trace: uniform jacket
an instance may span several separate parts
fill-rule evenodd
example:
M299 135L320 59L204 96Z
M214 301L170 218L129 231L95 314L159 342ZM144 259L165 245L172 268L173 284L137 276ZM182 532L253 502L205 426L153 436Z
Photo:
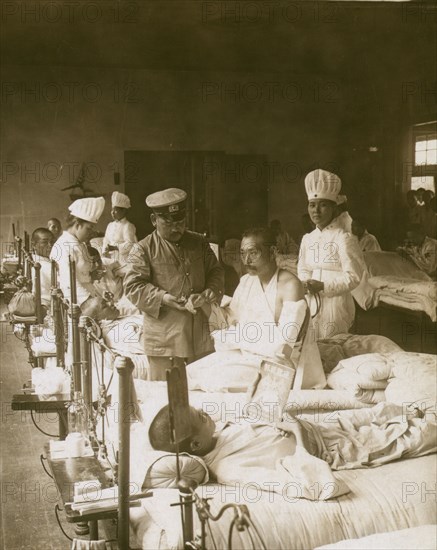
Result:
M223 293L224 285L224 272L210 246L201 235L187 230L178 243L172 243L160 237L156 230L134 246L129 255L126 275L124 281L124 288L127 298L144 313L144 341L145 353L150 356L163 356L194 357L213 350L207 320L203 312L199 308L195 316L187 311L180 311L161 305L163 296L167 292L177 297L187 297L194 293L199 293L208 288L214 291L219 301Z

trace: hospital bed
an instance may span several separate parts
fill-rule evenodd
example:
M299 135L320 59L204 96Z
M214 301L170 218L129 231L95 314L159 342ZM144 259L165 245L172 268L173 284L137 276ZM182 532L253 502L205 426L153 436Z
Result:
M433 353L437 353L437 282L432 280L427 274L420 270L410 261L393 252L365 252L364 256L367 268L360 285L352 293L358 305L356 313L355 331L360 334L381 334L390 338L407 350Z

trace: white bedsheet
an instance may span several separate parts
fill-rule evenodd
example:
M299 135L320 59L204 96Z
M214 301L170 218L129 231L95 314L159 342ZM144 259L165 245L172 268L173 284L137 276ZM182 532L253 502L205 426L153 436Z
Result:
M415 311L423 311L430 317L433 322L437 322L437 282L431 281L420 281L392 276L378 276L369 278L369 284L373 287L377 289L375 294L374 307L380 302Z
M255 488L242 487L238 490L216 485L207 485L199 489L204 495L214 497L210 502L212 512L216 513L223 504L233 502L247 505L252 519L256 524L268 549L282 549L305 550L347 539L361 538L371 534L409 528L434 523L436 515L435 493L430 493L435 487L436 454L415 459L400 461L370 470L353 470L334 473L348 484L352 492L332 501L322 502L313 502L301 499L290 502L285 501L281 495L259 491ZM180 536L180 514L178 508L170 508L169 504L178 500L177 490L155 490L154 498L142 500L142 507L131 510L132 547L141 549L182 548ZM227 512L219 522L211 524L217 548L226 548L231 512ZM247 537L241 541L236 534L232 543L235 549L250 548Z
M413 528L400 530L387 533L381 533L358 539L346 540L326 546L320 547L314 550L366 550L370 549L375 550L410 550L414 548L422 550L435 550L437 546L437 525L425 525Z

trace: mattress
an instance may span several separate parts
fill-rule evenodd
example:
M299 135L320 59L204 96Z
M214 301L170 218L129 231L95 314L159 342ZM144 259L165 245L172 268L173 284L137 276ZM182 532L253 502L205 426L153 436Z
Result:
M286 501L282 495L260 491L255 487L228 487L220 485L207 485L198 489L199 494L210 497L211 513L216 514L225 503L246 504L251 518L269 549L305 550L347 539L355 539L374 534L410 528L434 523L436 515L435 488L436 455L395 462L376 468L335 472L336 477L342 478L351 488L351 493L330 501L316 502L300 499ZM130 509L132 548L145 549L169 549L182 548L179 507L169 507L178 500L178 492L174 489L159 489L154 491L154 497L142 500L141 508ZM219 522L211 522L211 529L217 548L227 548L229 527L233 514L228 510ZM253 548L246 534L235 534L232 543L234 549ZM207 549L213 548L210 537L207 538ZM195 532L200 527L195 517ZM262 548L259 542L253 547Z

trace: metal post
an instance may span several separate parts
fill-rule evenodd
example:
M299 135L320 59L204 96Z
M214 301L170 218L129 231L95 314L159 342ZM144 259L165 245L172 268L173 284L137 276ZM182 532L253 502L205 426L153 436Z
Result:
M184 545L193 541L193 502L192 491L197 487L197 483L193 481L185 479L180 479L178 486L181 503L183 507L183 525Z
M51 288L53 289L57 287L57 265L55 260L51 260Z
M80 337L79 328L78 324L81 311L77 304L71 304L70 307L71 329L73 363L72 367L73 385L73 391L81 391L82 387L81 372L80 363L81 359L80 352Z
M18 269L19 271L22 267L22 240L20 237L16 237L17 248L18 262Z
M58 367L65 368L65 348L64 343L65 339L64 330L64 326L61 311L62 305L57 288L51 290L51 300L53 319L55 337L56 349L56 362Z
M114 362L114 366L117 370L119 377L119 447L118 489L119 491L118 498L118 544L119 550L129 550L129 488L130 466L130 424L131 420L130 415L132 410L131 403L132 395L131 397L132 375L134 367L131 359L127 357L117 357Z
M91 421L92 409L92 385L91 344L87 337L87 325L85 316L80 316L78 325L80 333L80 347L81 375L82 393L88 412Z
M37 323L42 325L43 319L41 299L41 264L37 262L34 264L35 276L35 287L34 292L35 290L36 311Z

